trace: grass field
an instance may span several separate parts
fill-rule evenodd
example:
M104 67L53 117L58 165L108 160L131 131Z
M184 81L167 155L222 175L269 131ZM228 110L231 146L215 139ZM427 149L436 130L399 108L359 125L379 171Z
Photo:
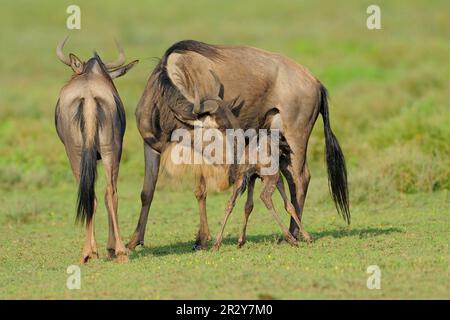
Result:
M117 1L76 1L81 8L82 30L68 32L65 27L66 9L73 1L16 1L2 3L0 14L2 37L0 89L0 299L56 298L72 299L113 298L117 299L222 298L234 299L365 298L450 298L450 263L448 250L450 223L450 92L447 87L450 76L450 6L448 1L378 1L382 11L382 30L371 31L366 28L366 8L372 1L321 2L309 1L161 1L124 3ZM81 290L66 289L67 267L78 262L84 236L83 228L74 225L76 188L63 147L54 130L53 112L59 90L72 72L59 62L53 52L57 43L66 33L72 34L66 48L87 60L94 47L106 61L115 57L113 36L121 41L130 60L138 58L141 63L116 83L127 111L128 122L119 185L119 221L124 240L131 235L139 214L143 169L142 142L134 121L134 109L156 60L173 42L183 39L196 39L211 43L246 44L285 54L309 68L329 89L331 96L331 124L345 152L349 171L352 223L349 227L338 217L328 192L323 154L324 146L322 120L317 122L309 144L308 155L312 177L305 208L304 225L316 241L310 245L303 243L297 249L277 242L279 228L258 200L250 220L247 245L241 249L236 247L238 233L243 217L243 198L239 202L226 229L224 244L219 252L191 252L198 225L197 205L189 179L161 177L151 210L145 246L132 253L128 264L117 264L106 259L107 218L104 204L99 205L96 223L97 238L101 259L81 267ZM213 234L218 231L228 193L210 193L208 199L208 217ZM368 290L366 268L377 264L382 271L381 290ZM102 195L105 185L100 165L97 192ZM277 208L282 209L281 200L276 197Z

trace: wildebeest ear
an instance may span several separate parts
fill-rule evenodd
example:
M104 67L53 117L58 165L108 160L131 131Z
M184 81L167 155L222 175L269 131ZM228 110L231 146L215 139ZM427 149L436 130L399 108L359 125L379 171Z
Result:
M239 100L239 97L236 97L232 102L231 112L232 112L235 117L239 117L240 112L243 106L245 101L244 100L240 101L237 105L237 101Z
M212 100L206 100L202 103L203 107L201 111L203 112L201 113L206 113L213 114L218 110L219 106L219 102L216 100L210 99Z
M126 65L114 70L108 71L109 75L110 75L111 79L114 79L124 75L125 74L140 61L138 60L136 60Z
M75 73L80 74L83 72L84 67L84 63L77 57L74 54L70 53L69 55L70 63L71 67Z

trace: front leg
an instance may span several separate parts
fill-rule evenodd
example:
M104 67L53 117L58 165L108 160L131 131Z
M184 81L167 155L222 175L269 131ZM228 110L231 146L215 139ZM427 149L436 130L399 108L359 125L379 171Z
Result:
M200 218L200 225L195 244L192 250L198 250L207 249L207 241L211 239L207 220L206 205L207 190L206 189L206 182L204 176L202 175L199 180L199 182L195 191L195 195L197 199L199 208Z
M127 246L129 250L134 250L137 245L144 245L144 238L148 216L154 193L156 186L158 176L160 161L160 154L154 150L146 143L144 143L145 171L144 181L143 188L141 194L141 201L142 205L138 222L137 226Z
M223 237L223 233L228 219L235 205L237 197L242 189L244 183L244 179L242 177L238 177L233 187L233 190L232 195L227 204L223 221L219 233L217 234L215 243L213 247L213 251L218 251L221 245Z

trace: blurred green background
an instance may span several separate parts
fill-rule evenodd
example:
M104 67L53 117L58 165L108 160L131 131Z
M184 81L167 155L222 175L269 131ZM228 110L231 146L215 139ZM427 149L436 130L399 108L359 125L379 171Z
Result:
M450 6L448 1L376 1L381 8L382 30L368 30L366 8L374 1L159 1L143 2L99 1L17 1L1 1L0 106L0 298L347 298L450 297L448 252L450 168L450 93L448 86L450 75ZM67 34L71 34L65 50L87 60L95 48L104 60L116 59L114 36L122 43L129 60L140 59L140 63L116 84L125 106L128 120L119 185L119 216L124 240L131 235L138 218L143 171L142 141L135 125L134 110L151 71L166 48L178 40L193 39L215 44L244 44L285 54L308 68L328 88L331 98L331 125L343 148L348 164L353 224L349 229L337 217L327 188L322 121L318 120L307 150L312 176L303 222L316 241L312 246L302 245L298 249L276 244L277 226L259 203L250 221L248 246L241 250L234 248L242 216L242 199L226 230L225 244L220 253L203 252L192 254L190 250L198 223L198 215L190 178L160 179L150 217L145 247L130 255L130 264L118 265L102 259L83 268L83 290L70 291L65 288L66 266L77 262L84 235L82 228L74 226L76 187L63 147L54 130L54 108L59 90L71 75L71 70L56 59L55 46ZM228 194L210 194L208 201L209 219L213 234L217 231ZM381 265L385 279L383 290L366 289L366 267L371 264ZM67 8L71 3L81 6L81 30L66 30ZM100 204L97 216L98 249L103 253L106 236L106 209ZM96 193L103 194L104 182L100 177Z

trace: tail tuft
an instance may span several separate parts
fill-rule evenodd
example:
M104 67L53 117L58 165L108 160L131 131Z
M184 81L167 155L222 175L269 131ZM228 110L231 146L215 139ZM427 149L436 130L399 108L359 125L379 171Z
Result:
M326 147L326 161L327 165L329 186L332 197L339 214L343 217L346 222L350 225L351 217L349 207L349 196L347 178L347 172L345 160L343 153L337 139L331 129L329 118L327 92L326 88L321 83L320 88L321 101L320 104L320 112L322 116L324 124L324 128Z
M82 223L89 223L94 215L95 205L95 182L97 174L96 161L97 163L97 152L96 148L90 148L88 149L84 149L82 153L80 169L80 177L78 193L77 206L77 212L76 221Z

